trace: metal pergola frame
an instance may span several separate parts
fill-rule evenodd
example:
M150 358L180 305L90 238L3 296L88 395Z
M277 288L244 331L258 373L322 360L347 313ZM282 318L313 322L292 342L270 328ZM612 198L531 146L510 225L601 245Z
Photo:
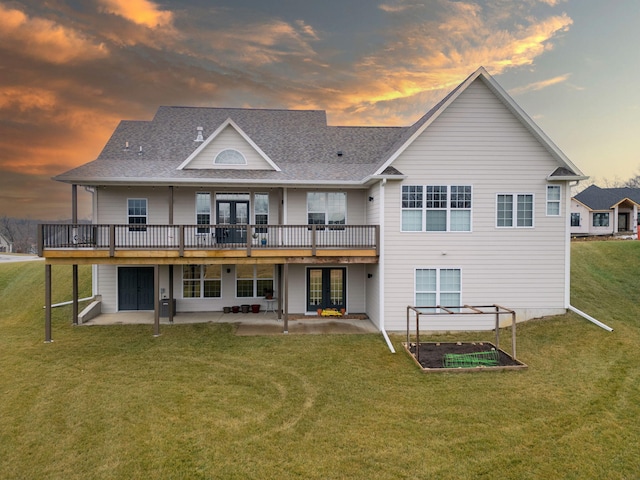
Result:
M511 315L512 343L512 349L511 358L516 361L516 313L515 311L496 304L491 305L473 306L469 305L457 306L407 306L406 313L407 324L406 339L406 343L407 347L411 345L410 330L411 311L415 313L415 324L416 348L415 357L419 364L420 328L420 316L427 316L469 315L495 315L495 347L499 350L500 322L500 315Z

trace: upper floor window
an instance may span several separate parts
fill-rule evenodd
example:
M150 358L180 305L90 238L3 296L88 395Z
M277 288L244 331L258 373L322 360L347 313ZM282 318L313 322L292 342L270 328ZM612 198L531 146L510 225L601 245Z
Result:
M225 149L218 153L215 158L214 164L219 165L246 165L247 161L242 153L234 149Z
M196 192L196 224L199 225L207 225L207 226L211 224L211 194L208 192ZM197 227L197 233L203 234L204 233L209 233L210 229L207 227Z
M571 227L580 227L580 219L581 221L580 213L571 213Z
M534 198L533 194L497 194L497 219L496 223L497 227L511 227L522 228L533 227L533 212Z
M593 213L593 226L596 227L609 227L609 213L599 213L595 212L597 213Z
M254 220L256 225L267 225L269 221L269 193L255 193L254 198ZM259 233L266 233L267 229L263 227L257 228L254 230Z
M128 231L146 231L146 227L140 225L147 225L147 198L132 198L127 200L128 216L128 222L130 226Z
M401 231L471 231L472 188L468 185L402 185L402 216Z
M558 185L547 185L547 216L560 216L561 191L561 187Z
M221 296L221 265L183 265L183 298L213 298Z
M415 274L415 305L422 307L434 307L439 305L445 307L457 307L461 305L461 270L456 268L452 269L448 268L432 268L428 269L416 269Z
M307 195L308 224L315 224L342 225L346 224L346 192L309 192Z

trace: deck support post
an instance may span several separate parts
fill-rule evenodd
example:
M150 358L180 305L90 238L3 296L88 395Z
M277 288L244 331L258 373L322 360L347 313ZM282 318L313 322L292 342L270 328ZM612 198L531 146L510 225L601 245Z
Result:
M154 268L154 334L153 332L154 337L160 336L160 310L159 287L159 265L155 263Z
M79 296L78 289L78 265L73 263L72 270L72 323L74 326L78 325L78 300ZM73 228L77 229L78 217L77 184L72 184L72 220Z
M285 263L283 267L283 290L281 295L283 304L283 333L288 333L288 300L289 268L289 264Z
M169 267L169 323L173 324L174 318L174 313L173 309L174 299L174 291L173 284L174 270L174 266L172 263Z
M51 264L45 264L45 343L51 343L52 341L51 316L52 312L51 293Z

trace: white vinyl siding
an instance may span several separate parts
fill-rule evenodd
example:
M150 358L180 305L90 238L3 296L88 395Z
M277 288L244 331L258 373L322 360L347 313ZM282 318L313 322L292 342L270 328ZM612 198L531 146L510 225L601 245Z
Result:
M499 304L518 311L518 320L564 312L567 287L565 272L569 251L568 219L546 215L546 201L533 203L534 228L496 228L496 201L498 193L531 194L536 198L546 199L547 177L559 166L547 150L493 93L480 79L471 85L393 162L393 166L405 176L403 183L388 181L384 187L384 231L381 235L384 245L381 268L384 272L384 327L390 331L404 331L406 327L406 306L414 303L416 264L434 268L449 268L452 262L464 272L463 285L464 303L471 305ZM472 185L472 232L462 235L452 235L447 232L430 232L424 235L402 232L402 184L409 185ZM430 318L427 329L460 330L477 328L480 321L472 314L455 319L445 316L440 324ZM562 212L569 203L570 189L561 188Z

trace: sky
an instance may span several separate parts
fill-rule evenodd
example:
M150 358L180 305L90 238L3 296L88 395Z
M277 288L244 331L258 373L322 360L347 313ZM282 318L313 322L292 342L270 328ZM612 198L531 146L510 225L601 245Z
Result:
M71 187L50 178L96 158L120 120L150 120L158 107L165 105L326 110L330 125L410 125L476 69L483 66L572 161L598 185L605 186L640 175L640 91L637 87L640 37L640 0L237 0L0 0L0 215L51 221L71 218ZM80 219L89 216L88 196L79 189Z

